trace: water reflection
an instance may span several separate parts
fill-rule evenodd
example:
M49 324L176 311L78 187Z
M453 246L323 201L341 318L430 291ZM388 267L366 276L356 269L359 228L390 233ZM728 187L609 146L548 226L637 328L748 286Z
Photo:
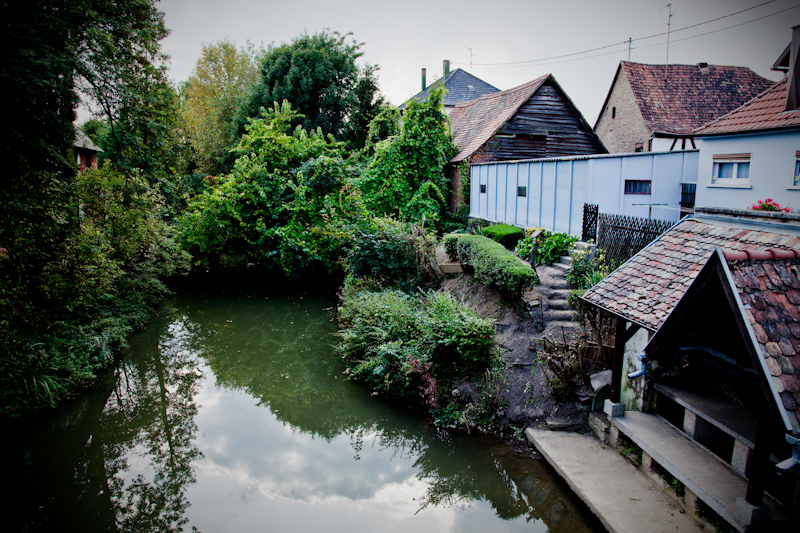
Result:
M132 337L125 357L109 378L90 394L31 428L18 428L19 439L12 446L16 476L27 490L13 514L23 530L226 531L270 530L385 531L589 531L591 520L542 464L514 453L495 439L434 430L426 421L398 406L373 398L360 385L340 379L344 364L329 350L336 324L324 309L334 304L329 297L252 295L248 296L197 296L177 299L148 328Z

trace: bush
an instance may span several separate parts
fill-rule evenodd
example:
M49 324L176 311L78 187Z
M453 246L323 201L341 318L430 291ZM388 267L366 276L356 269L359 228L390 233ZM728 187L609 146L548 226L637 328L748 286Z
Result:
M340 330L337 335L340 339L336 349L352 365L347 371L350 377L363 380L375 391L398 396L421 398L432 407L437 407L439 399L438 382L455 376L470 376L484 371L491 365L495 322L480 317L448 293L428 292L415 297L398 291L371 292L358 289L356 285L346 283L339 311Z
M539 247L536 256L536 263L542 265L550 265L560 257L568 252L573 243L577 241L578 239L565 233L555 233L548 236Z
M603 279L612 270L606 262L603 252L597 249L589 249L585 249L572 253L572 262L566 273L566 280L580 289L588 289Z
M525 290L533 285L538 281L535 272L519 261L513 254L500 244L480 235L459 235L457 244L458 256L462 263L472 267L476 280L484 284L496 286L501 292L513 297L520 298Z
M458 252L457 247L459 234L445 234L442 240L442 243L445 251L451 261L458 261Z
M419 285L435 285L438 281L438 274L434 271L435 257L435 239L427 234L421 225L404 223L392 219L376 218L361 224L354 232L345 261L345 269L348 276L358 277L371 276L379 286L397 288L407 291L416 290Z
M506 224L499 224L487 227L483 229L482 234L486 237L490 238L497 242L498 242L508 249L513 249L523 237L523 230L514 226Z

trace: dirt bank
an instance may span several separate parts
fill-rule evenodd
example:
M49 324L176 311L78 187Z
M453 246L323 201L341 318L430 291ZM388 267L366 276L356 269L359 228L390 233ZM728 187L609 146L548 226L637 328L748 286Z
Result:
M571 397L561 402L555 401L547 385L544 366L537 360L538 353L530 349L530 337L540 337L545 330L543 318L534 311L534 316L508 305L497 290L474 282L472 277L467 275L453 275L444 280L440 288L452 293L483 317L497 320L496 344L503 350L503 358L506 364L507 382L504 398L506 407L502 422L505 427L502 434L507 437L514 434L516 428L537 427L548 427L575 430L587 429L587 413L581 413L577 398ZM526 294L526 299L543 298L546 287L541 287ZM527 452L527 443L510 443L525 447Z

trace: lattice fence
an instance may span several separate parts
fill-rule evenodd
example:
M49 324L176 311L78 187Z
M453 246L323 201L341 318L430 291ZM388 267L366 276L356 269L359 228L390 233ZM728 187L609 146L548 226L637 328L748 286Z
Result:
M600 213L598 219L597 246L604 252L606 259L617 265L626 261L672 226L673 222L662 220L648 219L610 214Z
M596 240L597 236L597 227L599 208L599 204L588 204L584 203L583 208L583 214L582 241L587 242Z

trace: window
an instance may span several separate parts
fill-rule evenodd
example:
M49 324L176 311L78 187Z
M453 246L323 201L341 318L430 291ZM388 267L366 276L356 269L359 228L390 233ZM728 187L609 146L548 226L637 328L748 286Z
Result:
M795 164L793 182L793 186L800 187L800 151L796 151L795 158Z
M520 197L526 197L527 195L527 187L525 186L518 186L517 191L517 196Z
M749 187L750 183L749 176L751 154L746 153L740 154L717 154L713 155L712 179L712 185L732 187Z
M625 180L625 194L651 194L651 181L647 180Z
M480 193L486 193L486 185L484 184L480 184Z

